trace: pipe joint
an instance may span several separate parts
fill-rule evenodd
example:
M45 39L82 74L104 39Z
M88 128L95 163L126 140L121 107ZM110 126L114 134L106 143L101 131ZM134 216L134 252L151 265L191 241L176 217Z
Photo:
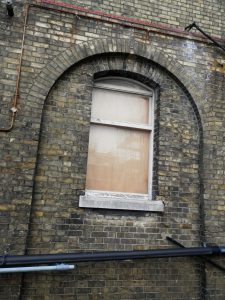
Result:
M18 110L16 107L12 107L11 110L14 115Z

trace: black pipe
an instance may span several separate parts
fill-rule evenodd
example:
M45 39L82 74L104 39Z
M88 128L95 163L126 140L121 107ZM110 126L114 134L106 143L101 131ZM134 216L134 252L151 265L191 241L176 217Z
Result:
M193 23L189 25L186 27L185 28L186 31L190 31L193 27L197 29L199 31L206 37L213 42L216 46L220 48L224 51L225 51L225 48L221 45L208 34L201 29L194 21Z
M14 11L12 3L12 0L6 0L6 7L8 15L8 16L13 17L14 15Z
M217 263L206 257L203 257L202 259L213 266L222 271L225 272L225 267L222 266ZM175 244L181 247L181 248L185 248L185 246L180 243L172 238L167 236L166 239Z
M201 256L208 255L225 254L225 247L219 247L204 247L182 248L161 249L153 250L131 251L123 251L101 252L77 253L50 254L36 255L27 255L5 256L0 256L0 261L4 261L2 267L13 266L19 266L35 264L42 264L65 263L71 262L76 263L83 262L104 261L123 260L138 259L161 258L174 257Z
M182 248L185 248L185 246L180 243L172 238L168 236L166 236L166 239L176 245Z

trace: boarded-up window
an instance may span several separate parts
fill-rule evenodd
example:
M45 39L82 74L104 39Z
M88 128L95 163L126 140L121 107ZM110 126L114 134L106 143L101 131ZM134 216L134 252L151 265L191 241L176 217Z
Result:
M152 153L153 107L152 92L147 87L132 80L126 80L117 77L115 78L107 78L96 81L93 92L91 119L91 127L90 131L87 170L86 189L91 190L107 191L129 193L134 193L149 194L151 185Z

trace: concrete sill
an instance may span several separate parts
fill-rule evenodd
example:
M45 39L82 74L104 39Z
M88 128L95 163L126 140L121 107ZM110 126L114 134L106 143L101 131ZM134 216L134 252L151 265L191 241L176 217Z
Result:
M96 192L92 194L90 193L83 195L85 196L80 196L79 201L79 207L88 208L108 209L121 210L147 211L152 212L164 212L164 205L162 201L146 200L146 197L141 195L131 195L129 198L129 194L118 196L119 195L114 196L114 194L102 195L101 193L97 194Z

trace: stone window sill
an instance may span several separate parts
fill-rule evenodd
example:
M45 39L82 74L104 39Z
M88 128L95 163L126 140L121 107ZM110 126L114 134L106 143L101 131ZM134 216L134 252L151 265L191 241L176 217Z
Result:
M164 205L162 201L158 200L149 200L147 195L135 194L102 192L94 191L86 191L85 196L80 196L79 201L79 207L88 208L110 209L119 210L130 210L139 211L160 212L164 212Z

